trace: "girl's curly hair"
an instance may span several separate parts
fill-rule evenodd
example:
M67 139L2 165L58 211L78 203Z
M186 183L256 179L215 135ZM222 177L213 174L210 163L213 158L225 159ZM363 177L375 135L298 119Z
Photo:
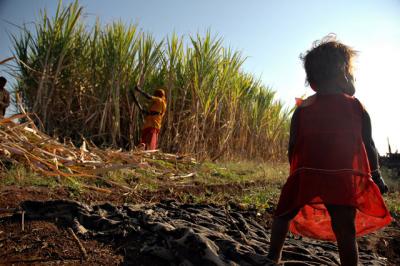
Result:
M312 48L305 53L300 55L300 58L303 62L306 73L306 83L314 85L319 88L328 82L333 80L342 75L346 78L353 73L352 64L353 58L357 55L357 51L348 46L343 44L337 40L335 34L330 34L319 40L315 41L312 46Z

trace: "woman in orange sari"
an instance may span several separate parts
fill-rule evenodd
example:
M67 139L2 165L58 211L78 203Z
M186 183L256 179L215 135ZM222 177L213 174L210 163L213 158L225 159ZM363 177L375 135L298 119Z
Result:
M139 92L146 98L151 101L147 110L143 110L144 116L145 114L144 123L142 129L140 144L144 146L146 150L156 150L157 146L159 133L162 125L162 121L166 111L166 102L165 91L162 89L156 89L153 96L145 92L136 86L135 89Z

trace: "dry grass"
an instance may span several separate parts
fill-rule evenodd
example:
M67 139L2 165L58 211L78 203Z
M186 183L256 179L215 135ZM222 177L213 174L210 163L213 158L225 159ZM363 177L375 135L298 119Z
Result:
M385 180L385 181L389 188L389 192L388 194L384 196L386 202L392 214L398 219L400 218L400 177L398 176L397 175L397 171L383 168L385 169L382 169L382 174Z

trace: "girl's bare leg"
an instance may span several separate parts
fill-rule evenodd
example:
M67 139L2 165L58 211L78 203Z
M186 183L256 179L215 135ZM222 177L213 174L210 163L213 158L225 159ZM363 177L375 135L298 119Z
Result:
M269 252L267 257L273 261L277 263L280 261L282 251L285 239L288 232L290 221L297 215L298 211L299 210L295 210L295 211L285 215L277 217L274 218L271 230L271 234L270 247Z
M358 249L356 239L355 221L356 209L350 206L330 205L326 206L331 217L332 228L336 237L338 246L341 265L346 266L354 266L358 265Z

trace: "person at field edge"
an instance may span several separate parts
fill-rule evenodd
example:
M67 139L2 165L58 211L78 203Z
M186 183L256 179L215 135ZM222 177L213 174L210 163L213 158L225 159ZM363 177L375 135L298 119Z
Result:
M157 149L158 137L164 115L166 111L166 102L165 91L162 89L156 89L153 96L145 92L137 86L134 88L143 95L147 99L151 100L148 110L143 111L145 115L144 122L142 129L141 138L140 144L144 146L146 150L153 150Z
M5 86L7 82L6 78L5 78L1 76L0 79L0 116L3 117L4 117L6 110L10 103L10 97L9 93L5 88Z
M288 230L295 234L326 241L337 241L341 265L358 265L358 251L356 236L361 236L388 225L392 219L381 195L389 190L379 172L378 154L371 136L371 123L369 115L361 103L353 96L355 92L352 63L357 52L350 47L339 42L334 35L329 35L314 44L311 49L301 56L306 73L308 83L316 93L302 102L296 109L291 120L290 136L288 154L290 165L290 174L282 190L272 226L270 249L267 257L274 262L280 261L283 246Z

